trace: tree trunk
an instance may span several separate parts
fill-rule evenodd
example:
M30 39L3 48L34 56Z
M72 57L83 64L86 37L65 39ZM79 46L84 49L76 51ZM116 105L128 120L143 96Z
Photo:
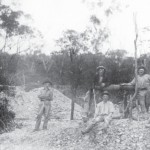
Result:
M72 89L71 92L72 92L72 96L71 107L71 115L70 119L73 120L74 118L74 109L75 105L76 93L76 89Z
M25 87L26 82L25 79L25 75L23 70L23 86Z
M135 32L135 38L134 42L135 54L135 83L136 83L135 87L135 91L134 95L132 99L132 101L137 97L138 91L138 87L137 83L138 85L137 81L138 83L137 75L138 77L137 73L138 69L137 68L137 48L138 34L137 22L136 18L136 14L134 14L133 18L134 16L133 20L134 18ZM138 110L138 121L139 119L139 108ZM136 104L138 104L138 100L136 98Z
M71 115L70 120L73 120L74 118L74 104L75 104L73 99L72 98L71 105Z
M126 95L126 91L124 91L124 95L123 94L124 118L127 118L129 114L129 112L128 109L126 110L127 107L127 95ZM126 110L126 111L125 111Z
M6 34L4 44L2 48L1 47L1 52L5 52L5 51L7 40L8 36L7 38L7 32Z

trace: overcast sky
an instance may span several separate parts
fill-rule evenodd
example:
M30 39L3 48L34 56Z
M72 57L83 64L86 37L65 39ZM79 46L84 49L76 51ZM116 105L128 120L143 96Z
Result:
M30 13L32 17L34 20L35 24L43 34L44 35L47 47L45 50L46 53L49 53L50 50L55 50L55 44L54 40L59 38L61 35L62 31L66 30L67 29L73 29L79 31L83 31L89 23L90 14L91 15L95 13L98 15L101 13L98 9L92 9L82 2L82 0L20 0L21 4L21 9L23 9L26 13ZM125 11L121 13L117 13L115 14L108 20L107 25L110 29L111 32L110 41L109 45L105 46L111 49L124 49L128 51L128 53L132 55L134 52L134 48L133 43L134 37L133 14L133 12L137 11L137 16L138 26L140 29L145 26L150 26L150 21L149 17L150 11L149 7L150 5L150 0L128 0L129 4L130 7ZM140 48L139 54L143 53L148 51L147 44L145 47L145 44L141 50ZM149 33L146 34L146 39L150 38Z

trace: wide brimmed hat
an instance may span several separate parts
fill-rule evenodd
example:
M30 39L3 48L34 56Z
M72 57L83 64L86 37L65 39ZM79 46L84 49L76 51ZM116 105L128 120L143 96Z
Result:
M110 93L108 91L104 91L102 94L103 95L101 96L106 95L110 96Z
M144 66L140 66L139 65L138 70L140 69L144 69L146 72L146 67Z
M47 80L44 80L43 84L48 83L51 85L52 85L52 83L49 79L45 79Z
M99 66L96 68L97 70L102 69L106 70L107 69L103 66Z

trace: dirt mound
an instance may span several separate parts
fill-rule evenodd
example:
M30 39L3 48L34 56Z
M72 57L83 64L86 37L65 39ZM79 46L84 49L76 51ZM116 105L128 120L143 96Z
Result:
M132 121L128 119L122 119L118 120L113 120L106 134L100 131L102 123L94 128L91 132L85 135L81 135L81 130L86 127L78 120L70 121L64 120L62 121L58 120L54 120L50 121L47 131L42 130L38 132L32 132L33 127L35 122L31 120L25 121L23 129L17 129L10 133L6 133L1 135L0 140L0 150L17 150L21 149L30 150L49 150L47 149L56 150L98 150L102 149L103 150L114 150L112 149L121 150L150 150L150 130L144 127L146 122L145 120L139 122L135 121Z
M81 135L81 139L83 139L83 145L86 149L86 142L90 144L88 145L95 150L103 149L104 150L114 150L112 149L121 150L149 150L150 146L149 142L150 142L150 130L145 128L146 121L142 120L140 122L127 119L121 119L119 120L113 120L107 132L108 133L104 133L99 129L101 129L101 125L100 125L96 127L88 134L84 136L84 139Z
M112 149L121 150L150 150L150 132L149 128L145 128L146 121L149 117L150 114L140 114L140 121L136 121L127 119L118 119L120 120L113 119L106 133L104 133L100 130L104 123L101 123L94 127L92 131L85 135L81 135L81 130L85 128L88 124L83 124L81 120L75 120L71 121L69 120L70 116L70 111L71 101L61 93L54 89L54 100L52 103L52 117L53 119L49 122L47 131L42 130L38 132L31 132L34 128L35 122L33 119L35 119L36 114L39 101L37 97L38 93L39 93L40 89L35 89L29 92L25 92L25 91L19 88L17 91L16 98L11 101L11 106L16 112L18 118L28 118L28 120L21 120L22 124L23 124L23 128L14 130L14 131L9 133L5 133L0 136L0 150L18 150L22 149L29 150L81 150L114 150ZM80 106L76 105L75 108L75 118L80 119L81 117L81 110ZM118 107L116 104L115 106L116 110Z
M10 104L12 108L15 112L16 114L16 118L20 118L33 119L31 120L35 119L40 101L38 98L38 95L41 89L39 88L33 90L28 92L26 92L22 89L19 87L17 87L16 90L16 94L15 99L11 100L11 104ZM57 90L54 89L54 99L52 102L52 118L55 119L70 119L71 105L71 100L65 96ZM80 119L81 117L81 107L77 105L75 105L75 117L76 119Z

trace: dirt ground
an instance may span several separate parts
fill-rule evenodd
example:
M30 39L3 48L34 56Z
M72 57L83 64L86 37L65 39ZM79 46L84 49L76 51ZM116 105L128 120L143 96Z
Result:
M75 107L75 120L70 121L70 110L71 100L55 89L54 94L55 92L54 100L52 103L52 110L51 119L48 126L48 130L41 130L37 132L33 132L35 121L36 114L39 101L37 97L38 93L40 89L35 89L29 92L26 92L21 89L17 89L17 93L15 99L11 99L11 109L15 110L17 115L15 120L17 123L23 125L19 128L16 128L14 131L6 133L0 135L0 150L115 150L150 150L150 128L145 128L145 125L150 114L140 115L140 121L137 121L126 119L113 120L107 132L105 134L100 130L103 123L95 127L91 132L86 135L81 135L81 130L86 127L86 124L83 124L81 118L81 107L77 105Z

